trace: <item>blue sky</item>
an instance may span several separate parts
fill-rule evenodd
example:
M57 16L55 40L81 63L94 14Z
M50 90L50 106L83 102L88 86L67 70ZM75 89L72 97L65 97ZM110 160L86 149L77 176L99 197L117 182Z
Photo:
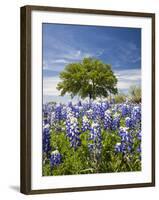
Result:
M67 95L64 97L59 97L60 93L56 88L57 83L60 81L59 77L59 73L63 70L66 65L72 62L77 62L81 61L85 57L94 57L103 61L104 62L112 65L112 68L118 79L118 89L123 92L127 92L129 87L132 85L141 85L141 29L137 28L104 27L98 26L65 25L61 24L43 24L43 102L52 101L68 101L69 97Z

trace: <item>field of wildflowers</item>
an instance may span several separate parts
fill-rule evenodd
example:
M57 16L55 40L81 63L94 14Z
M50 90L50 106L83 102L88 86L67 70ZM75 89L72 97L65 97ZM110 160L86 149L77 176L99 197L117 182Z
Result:
M109 101L107 100L96 100L94 101L80 101L74 105L71 101L66 106L65 104L49 103L43 105L43 134L42 138L43 154L42 172L43 176L60 175L83 174L116 172L141 171L141 104L137 104L127 101L123 103L115 103L114 100Z

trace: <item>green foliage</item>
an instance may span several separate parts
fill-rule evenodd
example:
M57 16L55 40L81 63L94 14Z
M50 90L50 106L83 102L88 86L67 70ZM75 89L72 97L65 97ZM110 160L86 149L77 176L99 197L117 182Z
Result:
M131 86L129 90L129 94L130 98L133 103L140 103L141 101L141 87L139 86Z
M114 96L115 102L116 103L122 103L126 101L126 95L122 93L120 93Z
M112 70L110 65L103 63L99 60L91 58L84 58L82 62L69 64L65 67L64 71L60 73L60 77L62 81L57 85L57 89L61 91L62 96L68 93L73 97L73 96L78 95L84 98L89 96L89 97L94 99L97 97L107 97L109 93L114 94L118 93L117 92L116 83L117 85L117 79Z

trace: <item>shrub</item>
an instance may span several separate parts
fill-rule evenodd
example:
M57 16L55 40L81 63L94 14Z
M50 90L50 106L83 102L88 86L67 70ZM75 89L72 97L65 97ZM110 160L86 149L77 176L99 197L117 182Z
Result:
M126 101L126 97L127 98L125 94L121 93L119 93L119 94L114 96L115 102L116 103L122 103Z
M130 100L134 103L141 103L141 87L139 86L131 86L129 90L129 92Z

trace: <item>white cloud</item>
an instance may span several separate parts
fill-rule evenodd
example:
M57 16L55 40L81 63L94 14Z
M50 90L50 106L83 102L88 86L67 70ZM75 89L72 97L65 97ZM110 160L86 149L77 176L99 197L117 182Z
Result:
M90 57L94 55L95 54L89 53L91 52L84 51L77 49L71 49L73 50L70 49L68 50L67 50L66 54L61 55L63 54L60 55L60 56L68 60L68 62L76 61L80 61L81 60L85 57Z
M68 60L64 59L55 59L51 61L53 62L51 63L65 63L63 64L68 63Z
M121 62L119 63L129 63L134 64L141 61L141 48L137 46L137 44L130 42L125 43L125 42L122 41L118 42L120 41L116 42L118 43L114 42L115 43L115 47L113 48L116 50L112 50L112 52L116 51L117 60Z
M60 81L60 78L57 76L53 77L48 77L43 79L43 95L47 95L45 96L50 95L48 96L56 95L60 95L60 91L59 91L56 89L57 85Z
M117 86L119 90L128 90L130 86L135 85L140 85L141 83L141 69L131 69L127 70L116 70L115 73L116 77L117 75L118 82Z

